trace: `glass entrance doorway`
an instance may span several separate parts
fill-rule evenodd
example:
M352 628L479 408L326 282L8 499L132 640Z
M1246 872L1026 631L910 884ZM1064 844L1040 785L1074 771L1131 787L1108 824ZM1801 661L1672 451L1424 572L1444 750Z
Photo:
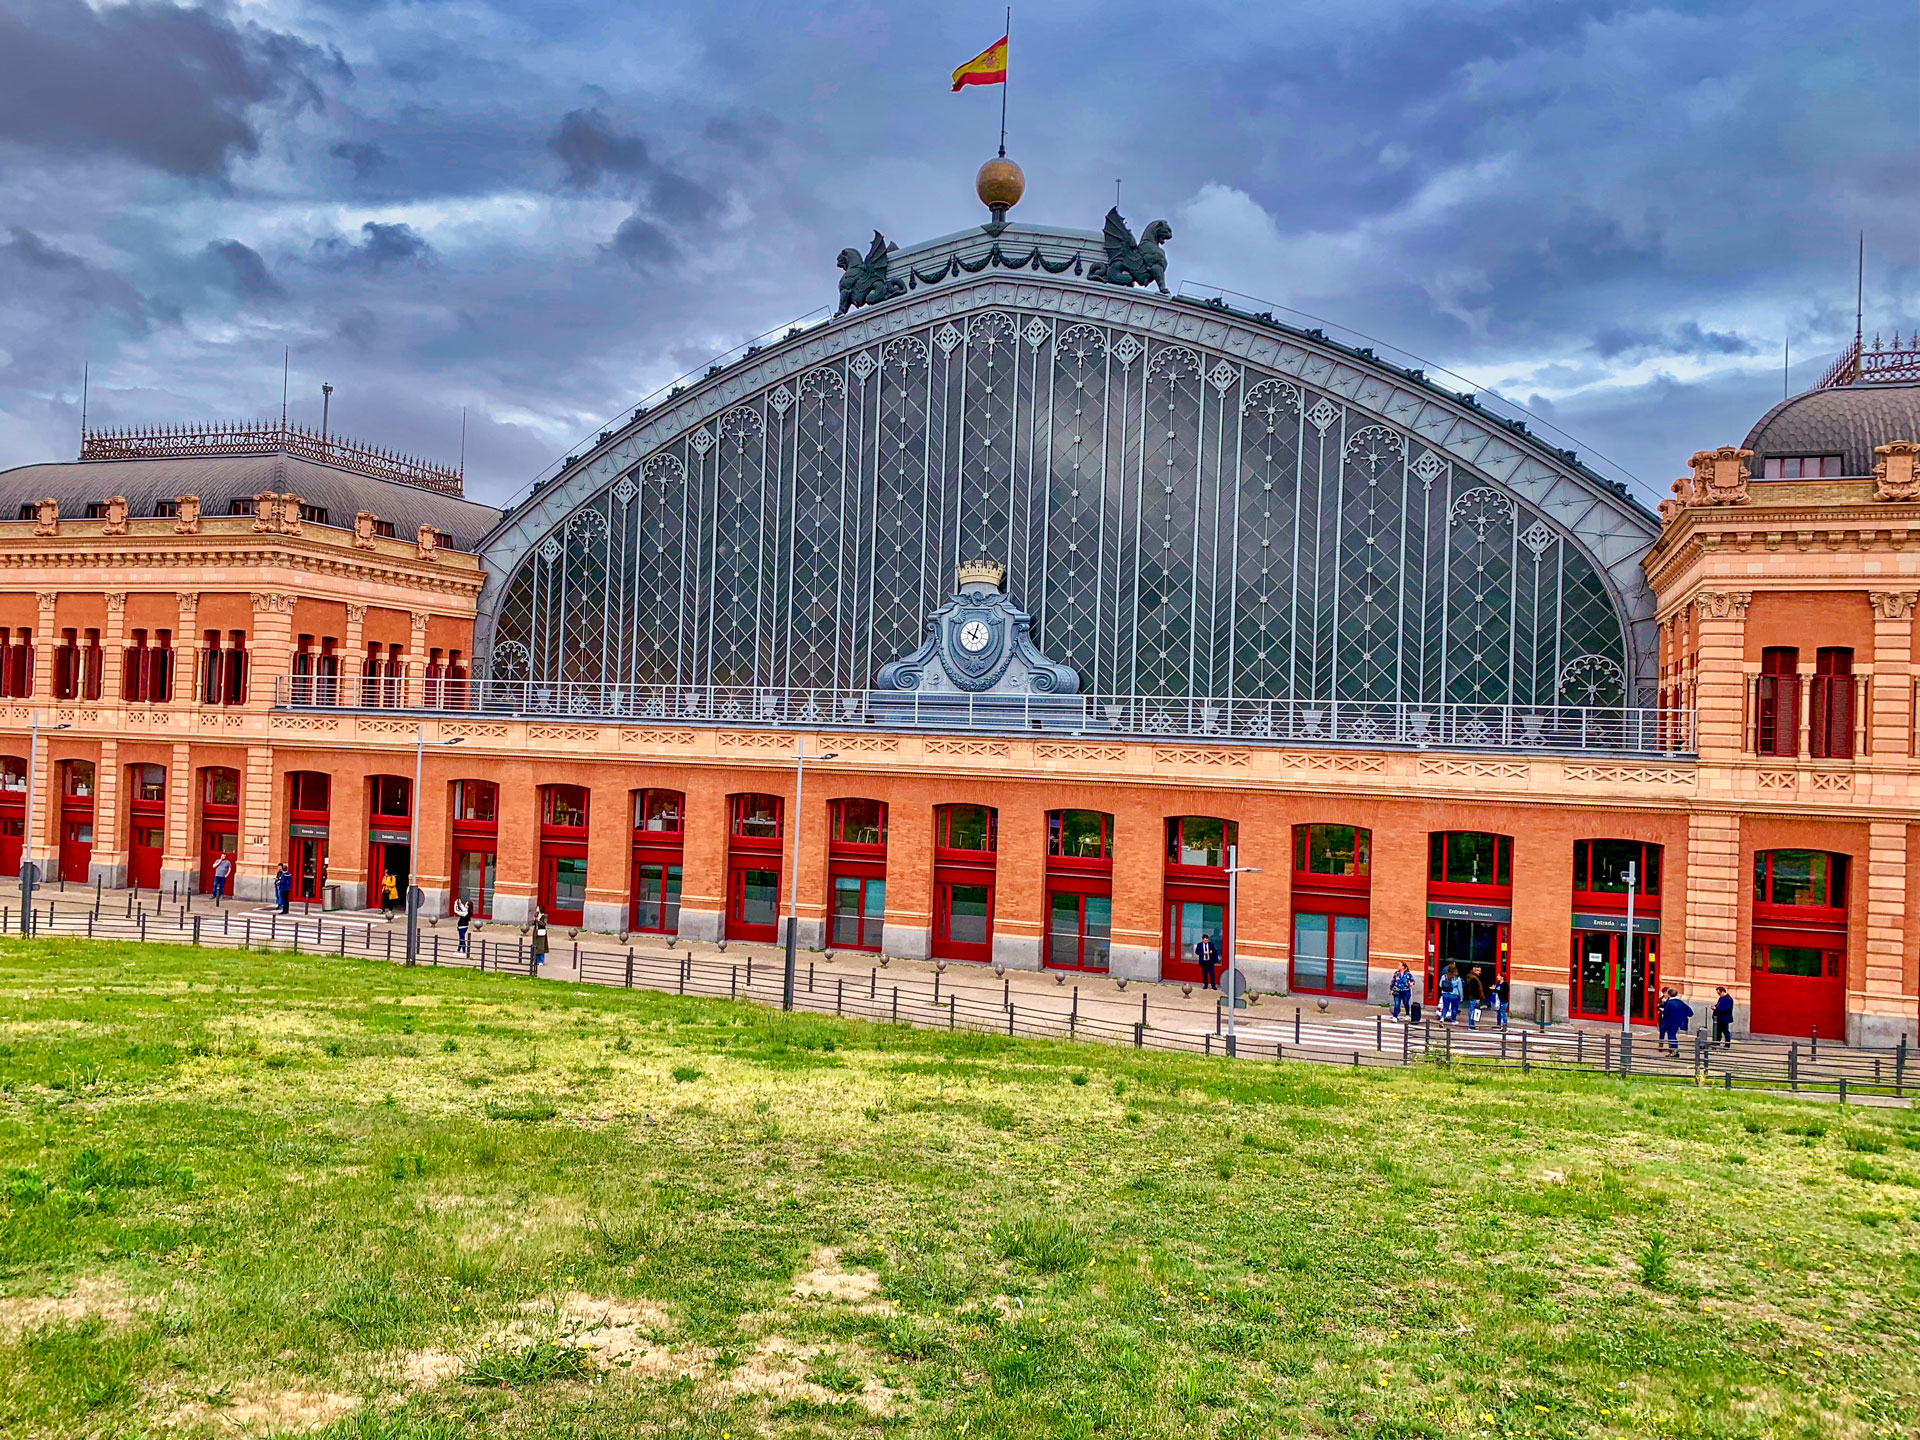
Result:
M578 926L583 920L587 862L585 856L548 855L545 859L541 899L548 920L555 925Z
M1173 900L1167 904L1167 933L1173 952L1166 965L1164 978L1177 981L1200 982L1203 977L1195 955L1195 947L1203 934L1210 939L1224 962L1226 949L1224 904L1189 900Z
M727 934L730 939L772 942L778 940L780 871L776 869L736 866L731 873Z
M1618 1021L1623 1018L1623 1000L1628 984L1625 962L1624 932L1576 931L1573 937L1573 973L1571 979L1571 1010L1575 1018ZM1631 983L1631 1012L1634 1021L1651 1024L1657 1008L1654 998L1658 990L1658 937L1638 932L1634 937Z
M410 863L411 853L409 844L397 842L375 842L370 845L372 860L370 868L372 891L370 903L385 908L390 904L398 912L404 912L411 878ZM389 874L395 882L397 899L389 903L385 898L385 879ZM296 871L296 895L302 879Z
M883 878L865 877L838 874L833 877L831 943L834 947L876 952L880 951L885 908L885 882Z
M1425 988L1426 1004L1438 1004L1440 982L1458 966L1463 979L1469 971L1478 971L1489 1004L1493 986L1506 975L1509 926L1504 923L1457 919L1430 919L1429 925L1428 959Z
M1111 917L1111 896L1054 891L1050 895L1046 964L1051 968L1104 972L1109 968Z

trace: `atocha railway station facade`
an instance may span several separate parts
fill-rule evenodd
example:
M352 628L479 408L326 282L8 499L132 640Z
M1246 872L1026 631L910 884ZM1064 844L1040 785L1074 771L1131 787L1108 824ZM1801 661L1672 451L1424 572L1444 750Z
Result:
M1194 978L1193 943L1222 931L1230 849L1241 861L1238 956L1261 988L1379 997L1402 959L1429 981L1454 962L1510 977L1517 1009L1616 1021L1667 982L1699 997L1727 984L1751 1030L1890 1041L1916 1024L1916 592L1920 592L1920 367L1903 347L1849 352L1819 388L1775 406L1740 444L1701 450L1659 515L1516 423L1373 355L1251 313L1162 293L1167 227L1090 233L1005 223L909 248L843 252L840 315L737 357L618 425L507 513L461 499L460 475L280 424L88 434L80 461L11 470L0 495L0 872L17 873L26 839L47 877L206 888L220 853L234 857L239 893L261 897L285 862L302 897L357 906L387 871L442 908L456 890L502 921L530 914L603 931L773 941L794 892L803 944L1148 978ZM1632 981L1625 964L1628 866L1635 872Z

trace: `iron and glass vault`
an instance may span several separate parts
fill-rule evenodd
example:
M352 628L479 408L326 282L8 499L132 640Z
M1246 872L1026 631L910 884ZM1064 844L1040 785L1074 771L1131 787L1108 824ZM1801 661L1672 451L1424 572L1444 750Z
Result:
M1073 272L1098 235L1009 227L996 237L969 231L894 258L908 289L746 358L610 436L506 519L482 550L491 577L480 615L487 678L541 689L553 709L629 686L652 692L864 692L882 666L914 651L962 561L985 555L1006 563L1006 589L1047 656L1072 668L1088 696L1345 706L1636 707L1652 692L1652 603L1636 562L1658 531L1653 516L1565 457L1416 375L1259 317L1100 283Z

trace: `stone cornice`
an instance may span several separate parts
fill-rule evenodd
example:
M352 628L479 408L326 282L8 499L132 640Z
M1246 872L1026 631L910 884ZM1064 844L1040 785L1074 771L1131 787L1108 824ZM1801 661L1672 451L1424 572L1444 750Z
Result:
M392 553L351 548L346 531L339 542L282 535L256 537L238 527L226 533L215 532L210 521L207 532L183 537L154 528L151 533L109 537L63 532L58 538L8 534L0 525L0 571L88 571L87 590L130 588L129 570L168 572L164 588L177 589L189 578L183 572L204 568L244 569L340 577L359 587L376 586L460 597L471 605L486 580L474 556L458 552L441 552L446 558L424 563L414 557L413 547L390 542ZM250 527L252 521L239 518L226 524Z
M1666 608L1667 594L1687 567L1715 554L1791 551L1866 554L1897 554L1912 546L1920 552L1920 505L1866 501L1862 503L1690 507L1674 520L1644 560L1649 582Z

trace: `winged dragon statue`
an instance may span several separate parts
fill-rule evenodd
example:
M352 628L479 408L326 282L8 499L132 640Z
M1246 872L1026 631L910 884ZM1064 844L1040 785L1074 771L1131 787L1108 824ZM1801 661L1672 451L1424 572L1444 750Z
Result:
M1165 283L1166 256L1161 244L1173 237L1172 229L1165 220L1156 220L1147 225L1138 241L1115 206L1106 214L1103 235L1107 264L1094 266L1088 273L1093 280L1123 286L1156 285L1162 294L1170 293Z
M850 309L878 303L905 293L905 281L888 277L889 255L898 247L888 242L877 229L867 253L863 258L857 248L847 247L840 252L837 263L844 273L839 285L840 303L836 316L845 315Z

